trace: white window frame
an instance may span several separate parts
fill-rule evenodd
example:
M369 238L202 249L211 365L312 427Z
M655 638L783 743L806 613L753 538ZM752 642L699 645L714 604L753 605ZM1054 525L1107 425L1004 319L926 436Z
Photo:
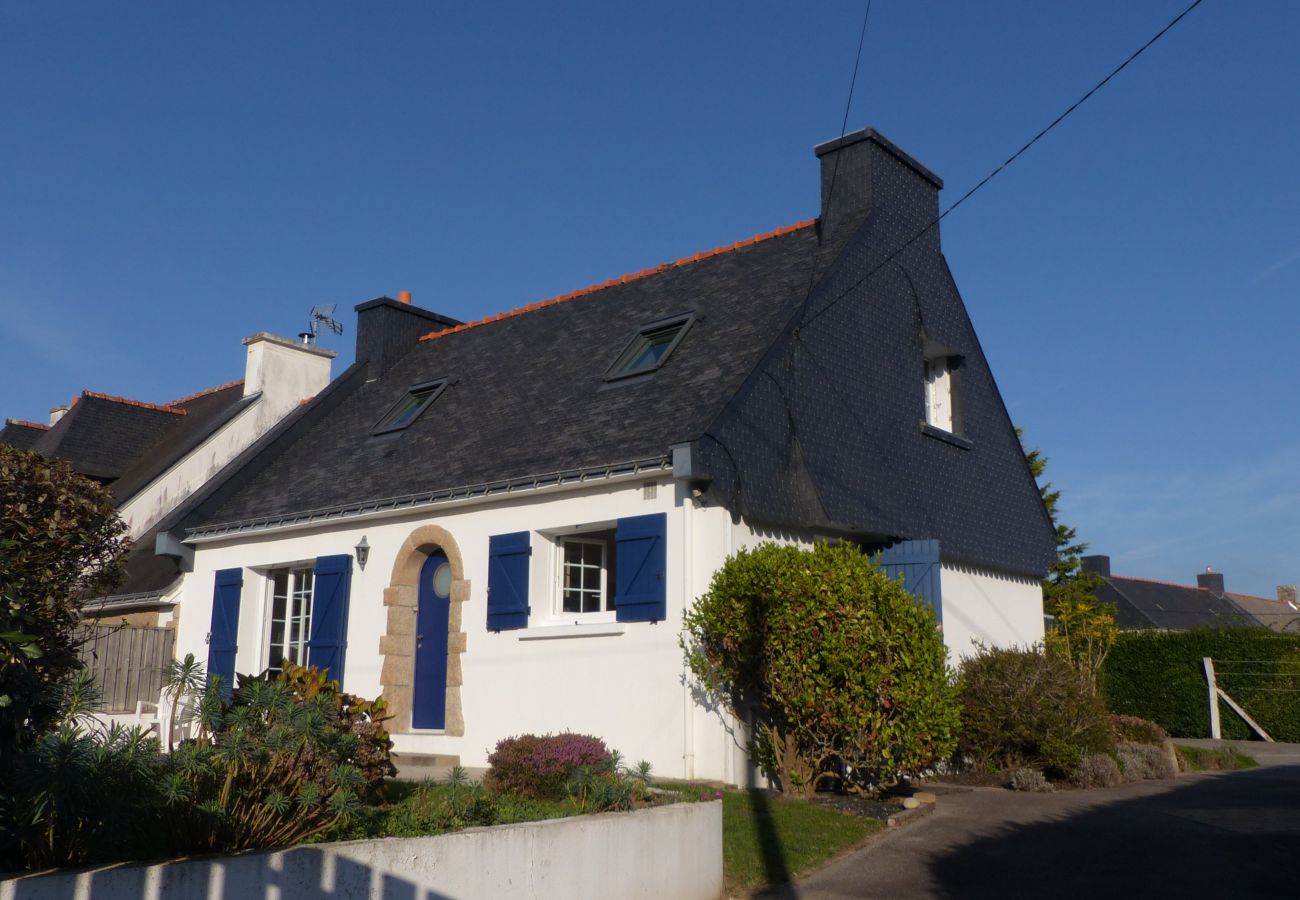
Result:
M552 616L554 620L589 623L616 622L617 610L607 608L613 586L609 583L610 567L610 555L616 551L612 541L591 537L589 531L558 534L554 539L555 548ZM568 544L595 545L601 547L600 582L600 611L582 612L565 611L564 606L566 563L566 548Z
M263 639L261 643L262 671L269 671L272 667L273 636L275 628L276 578L280 575L286 575L285 613L284 626L280 643L282 654L281 660L288 659L302 665L307 665L307 646L310 640L312 616L314 608L315 575L313 563L305 562L278 566L266 569L264 575L266 583ZM298 641L290 642L292 601L299 587L299 577L304 573L309 574L311 585L307 600L305 613L296 617L302 626ZM295 661L289 651L294 648L302 655Z
M961 429L960 417L958 377L950 355L926 357L924 364L925 420L928 425L951 434L959 434Z

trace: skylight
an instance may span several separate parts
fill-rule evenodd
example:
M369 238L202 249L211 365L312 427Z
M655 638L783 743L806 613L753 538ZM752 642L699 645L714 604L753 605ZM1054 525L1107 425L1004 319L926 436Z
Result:
M605 379L610 380L654 371L664 364L693 322L693 316L688 314L658 321L642 326L608 371Z
M445 379L412 385L402 397L388 412L372 430L375 435L404 429L414 422L444 389L446 385Z

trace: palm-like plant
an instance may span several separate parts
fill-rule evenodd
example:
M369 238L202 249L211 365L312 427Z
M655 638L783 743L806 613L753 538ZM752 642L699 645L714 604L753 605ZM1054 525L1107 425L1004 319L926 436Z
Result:
M199 697L205 689L205 673L203 664L197 661L193 653L187 653L183 659L171 659L163 686L163 696L167 699L169 706L167 729L167 747L170 753L174 748L174 733L178 708L184 699L191 696Z

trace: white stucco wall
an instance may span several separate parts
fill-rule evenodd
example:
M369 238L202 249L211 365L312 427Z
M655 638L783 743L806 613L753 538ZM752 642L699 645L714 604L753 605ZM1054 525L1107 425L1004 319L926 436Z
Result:
M389 585L397 555L407 537L420 526L435 524L452 535L461 553L471 593L461 612L467 647L461 657L464 736L417 730L393 734L397 752L455 755L463 765L482 766L498 740L518 733L570 730L598 735L630 761L649 760L658 776L713 779L741 785L749 781L743 730L726 711L709 707L694 690L679 643L683 612L708 586L715 571L737 550L773 540L807 546L812 535L756 529L720 508L702 506L665 473L441 505L401 516L198 542L193 573L185 578L176 650L206 659L215 571L238 566L244 569L236 670L257 673L267 666L270 569L311 564L318 555L351 554L364 535L371 549L366 570L353 567L344 684L348 691L371 697L381 692L380 638L388 628L382 591ZM553 537L579 526L610 527L621 517L663 512L667 515L667 619L657 623L617 623L611 613L602 620L580 619L557 612L558 555ZM991 643L1034 643L1043 635L1037 582L944 564L943 575L944 634L954 660L970 649L972 637ZM491 633L486 624L489 537L517 531L531 532L530 623L526 629ZM656 484L653 499L644 488L648 480Z
M1029 646L1043 641L1044 629L1041 586L1039 581L1027 577L994 572L944 561L941 568L943 633L951 662L955 665L963 658L974 654L979 643L991 646Z
M206 440L128 500L119 510L133 540L141 536L241 452L264 434L303 401L315 395L329 383L333 352L294 343L285 338L261 334L246 339L246 366L243 392L245 397L260 394L249 406L223 425Z
M732 538L740 531L724 510L699 507L665 476L656 479L655 499L646 499L645 476L550 492L531 492L475 504L447 505L405 517L277 534L254 535L197 545L194 571L185 578L176 652L206 657L215 571L232 567L244 567L236 670L257 673L267 665L270 569L311 562L319 555L351 553L364 534L372 549L365 571L353 567L344 683L347 690L370 697L381 692L379 642L388 625L383 599L401 543L419 526L435 523L455 537L472 591L462 610L467 649L461 658L465 733L461 738L429 731L393 735L398 752L454 754L466 765L483 765L498 739L520 733L571 730L596 734L631 761L648 759L661 776L723 778L734 782L740 744L728 734L728 717L697 705L692 696L678 639L684 611L733 549ZM613 524L619 517L660 512L667 513L667 618L659 623L576 622L555 611L557 563L552 536L582 525ZM528 629L492 633L485 626L489 537L516 531L531 531L530 600L533 612Z
M275 851L48 874L0 880L0 900L137 900L160 897L193 900L306 900L310 898L478 898L602 898L704 900L720 897L723 887L721 801L714 801L470 830L439 836L316 844Z

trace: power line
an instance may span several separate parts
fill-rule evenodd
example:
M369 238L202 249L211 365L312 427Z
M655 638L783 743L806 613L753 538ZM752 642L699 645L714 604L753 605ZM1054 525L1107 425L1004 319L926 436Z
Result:
M809 326L897 256L934 228L948 215L970 198L1050 132L1116 76L1159 40L1193 10L1201 4L1204 0L1194 0L1190 4L1122 62L991 172L879 264L835 297L798 328Z

